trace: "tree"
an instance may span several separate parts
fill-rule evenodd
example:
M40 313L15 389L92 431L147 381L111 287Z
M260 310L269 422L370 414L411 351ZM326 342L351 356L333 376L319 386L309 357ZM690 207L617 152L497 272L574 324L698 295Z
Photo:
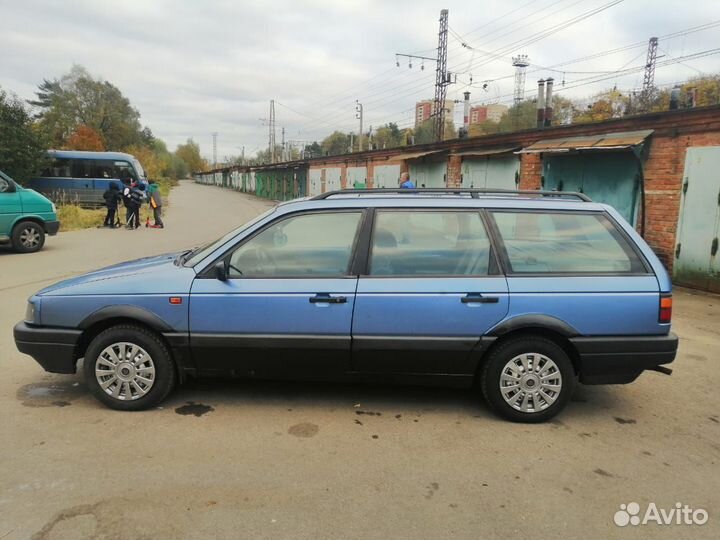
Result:
M414 140L414 144L421 144L430 143L434 141L434 119L428 119L423 122L416 127L413 132Z
M181 178L187 177L185 176L177 176L173 164L174 156L168 150L164 141L153 137L152 149L160 164L160 177Z
M350 141L348 134L336 131L322 141L321 145L324 155L340 155L348 153Z
M386 125L379 127L375 132L373 136L373 141L374 147L378 149L399 147L403 144L403 137L396 123L390 123Z
M304 149L304 153L306 158L318 157L322 155L322 148L316 140L312 144L306 145Z
M615 89L612 89L595 95L592 100L585 110L577 109L573 117L573 122L577 123L596 122L623 116L626 112L629 101L627 96Z
M65 149L72 150L97 151L104 151L105 147L101 136L93 129L86 125L80 124L67 139L63 145Z
M713 75L711 76L702 76L691 79L681 86L681 91L687 101L687 93L693 91L695 98L694 106L707 106L720 104L720 75Z
M478 123L469 125L468 137L473 137L496 133L499 132L499 123L495 121L489 119Z
M497 132L509 132L526 129L535 128L537 125L537 102L533 99L527 99L511 106L502 116L497 124Z
M174 153L170 154L171 160L171 171L172 169L171 177L180 179L183 178L187 178L193 171L191 171L185 161Z
M157 179L163 176L164 163L158 154L152 149L146 146L138 144L139 145L133 145L125 149L127 153L131 154L139 160L146 173L148 179Z
M43 168L47 160L47 144L40 133L33 124L31 116L22 101L0 89L0 170L9 175L19 182L24 183Z
M120 90L109 82L93 78L82 66L74 65L70 72L59 80L44 80L39 86L36 94L38 99L28 102L39 109L38 117L40 125L55 146L62 146L79 125L88 126L100 134L108 150L118 150L137 143L150 143L153 134L148 130L142 130L139 122L140 114L130 103Z
M199 144L195 142L190 137L184 145L178 145L178 146L174 154L185 163L190 172L197 172L206 170L209 168L207 162L201 157L200 152Z

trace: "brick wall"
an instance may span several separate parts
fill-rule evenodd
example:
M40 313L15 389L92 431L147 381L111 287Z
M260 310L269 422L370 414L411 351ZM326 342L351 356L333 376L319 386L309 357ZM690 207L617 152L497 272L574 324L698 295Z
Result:
M540 154L521 154L520 174L519 189L524 190L534 190L541 189L542 162Z
M648 157L644 164L645 186L645 238L669 270L672 270L683 180L686 149L690 147L720 146L720 131L665 137L652 137Z
M450 155L448 160L447 171L447 181L446 183L448 187L460 187L462 184L462 172L461 168L462 164L462 160L461 156L455 155Z

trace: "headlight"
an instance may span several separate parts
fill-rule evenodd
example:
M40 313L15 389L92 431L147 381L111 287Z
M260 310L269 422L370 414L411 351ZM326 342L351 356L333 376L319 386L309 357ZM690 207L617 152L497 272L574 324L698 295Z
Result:
M36 322L35 321L36 311L36 306L33 302L28 302L27 304L25 316L25 322L32 323Z
M51 202L51 208L53 213L56 213L57 211L57 210L56 206L54 202Z

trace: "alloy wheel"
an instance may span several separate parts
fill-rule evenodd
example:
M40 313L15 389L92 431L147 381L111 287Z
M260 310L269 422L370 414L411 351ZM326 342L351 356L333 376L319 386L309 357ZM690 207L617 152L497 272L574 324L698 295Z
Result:
M110 345L103 349L97 358L95 364L95 375L98 383L103 391L114 398L123 401L136 400L146 395L152 389L156 376L156 370L151 356L145 349L135 344L127 342L118 342Z
M524 353L513 358L506 363L501 372L499 384L501 394L506 403L516 410L525 413L535 413L547 409L556 401L562 389L562 375L557 365L551 358L539 353Z

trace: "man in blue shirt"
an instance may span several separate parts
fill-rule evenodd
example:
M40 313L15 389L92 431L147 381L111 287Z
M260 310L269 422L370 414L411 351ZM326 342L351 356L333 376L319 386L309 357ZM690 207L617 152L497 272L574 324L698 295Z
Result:
M410 173L404 172L400 174L400 188L408 189L412 189L416 188L416 186L414 182L410 179L409 174Z

